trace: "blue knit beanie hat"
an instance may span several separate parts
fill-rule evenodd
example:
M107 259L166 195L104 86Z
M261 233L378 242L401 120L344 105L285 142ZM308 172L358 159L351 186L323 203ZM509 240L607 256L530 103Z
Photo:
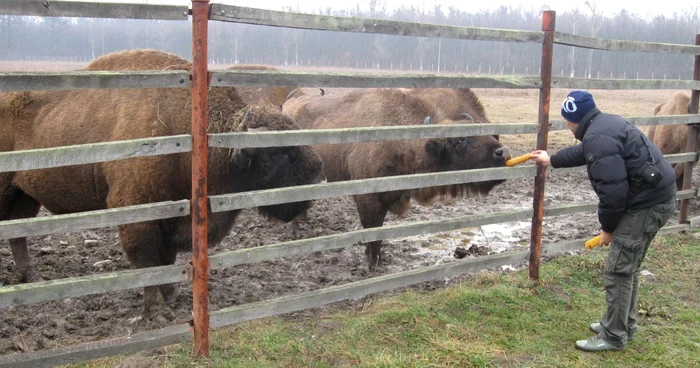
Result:
M587 91L575 90L568 94L562 105L561 114L567 121L578 124L583 119L586 114L596 107L595 103L591 94Z

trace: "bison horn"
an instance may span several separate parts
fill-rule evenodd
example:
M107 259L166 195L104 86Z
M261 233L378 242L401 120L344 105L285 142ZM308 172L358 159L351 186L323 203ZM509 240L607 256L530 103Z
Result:
M462 113L461 116L469 120L474 121L473 117L470 114L466 113Z
M325 94L325 92L323 88L319 88L321 92L321 96L324 96Z
M424 121L423 123L424 125L428 125L431 124L430 120L430 116L427 116Z
M297 91L299 89L295 89L293 90L286 96L285 101L290 99Z

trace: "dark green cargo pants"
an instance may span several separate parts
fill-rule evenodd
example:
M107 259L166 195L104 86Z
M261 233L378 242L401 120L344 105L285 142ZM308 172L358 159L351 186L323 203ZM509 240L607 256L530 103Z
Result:
M659 229L665 225L675 209L676 201L675 195L672 200L657 205L650 208L627 210L613 234L613 238L603 274L606 293L607 310L603 315L600 321L602 328L599 336L616 347L622 347L626 346L628 339L636 330L637 300L640 267L646 255L649 246Z

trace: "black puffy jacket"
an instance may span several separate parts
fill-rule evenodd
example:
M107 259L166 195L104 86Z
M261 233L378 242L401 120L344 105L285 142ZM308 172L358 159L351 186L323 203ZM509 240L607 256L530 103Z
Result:
M603 113L595 107L581 120L574 135L581 143L561 150L551 156L551 164L553 168L579 166L586 164L590 182L599 198L598 215L601 227L604 231L612 233L617 226L625 210L629 208L646 208L669 200L676 195L675 174L671 165L662 155L658 148L650 142L640 130L619 116Z

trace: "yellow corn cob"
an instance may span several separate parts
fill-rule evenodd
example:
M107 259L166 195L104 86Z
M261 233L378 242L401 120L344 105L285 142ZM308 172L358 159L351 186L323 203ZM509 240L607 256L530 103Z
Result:
M592 249L600 245L601 236L599 235L585 242L585 247L588 249Z
M531 156L529 153L528 154L522 155L511 159L506 161L505 164L507 166L514 166L525 162L529 160L530 160Z

